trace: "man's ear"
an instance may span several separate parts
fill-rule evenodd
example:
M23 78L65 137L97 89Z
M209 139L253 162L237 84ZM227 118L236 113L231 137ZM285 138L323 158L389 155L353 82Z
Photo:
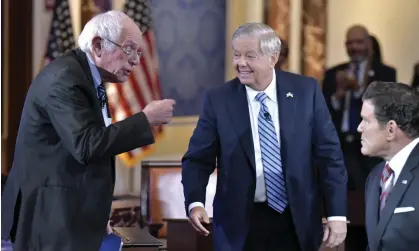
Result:
M95 56L100 57L101 57L102 51L102 38L98 37L94 37L92 40L92 52L93 52Z
M392 140L396 137L398 125L397 124L394 120L390 120L387 124L387 132L388 130L387 140L391 141Z
M270 57L271 63L271 67L274 68L275 68L275 66L277 63L279 59L279 53L275 51Z

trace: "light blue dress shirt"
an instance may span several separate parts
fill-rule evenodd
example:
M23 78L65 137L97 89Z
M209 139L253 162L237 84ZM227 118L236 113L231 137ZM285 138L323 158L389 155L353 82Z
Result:
M96 91L101 82L101 77L97 68L88 54L86 54L87 58L88 58L88 62L92 75ZM102 108L102 113L104 121L106 126L109 126L111 123L110 114L108 114L108 112L105 105L105 107Z

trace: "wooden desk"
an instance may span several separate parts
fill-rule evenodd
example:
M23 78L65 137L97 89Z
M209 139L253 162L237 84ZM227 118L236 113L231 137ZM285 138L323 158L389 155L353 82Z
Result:
M183 188L181 182L181 156L169 155L170 156L156 157L151 157L142 161L141 188L140 200L141 208L141 215L144 220L151 223L164 223L159 232L158 238L166 238L166 222L163 221L164 218L186 218L186 214L184 205ZM212 207L212 201L215 194L216 172L210 177L210 183L214 185L207 187L207 208L209 216L211 217ZM169 195L163 196L165 195L161 193L166 190Z
M209 226L210 236L203 236L197 233L190 224L187 219L164 219L167 223L167 251L213 251L213 245L212 228L211 223ZM335 248L326 248L323 244L319 251L345 251L344 243L339 246Z
M114 227L114 233L122 238L123 244L122 251L158 251L163 244L162 242L150 235L147 231L143 230L138 227Z

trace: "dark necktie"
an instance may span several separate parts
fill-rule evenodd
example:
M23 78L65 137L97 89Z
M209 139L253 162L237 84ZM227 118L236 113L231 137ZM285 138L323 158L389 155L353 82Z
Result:
M110 109L109 111L108 103L108 99L107 97L106 90L103 83L101 83L97 88L98 98L100 102L102 110L106 105L106 109L108 118L111 118Z
M97 88L98 96L101 106L102 110L104 108L107 102L107 99L106 90L103 83L101 83Z

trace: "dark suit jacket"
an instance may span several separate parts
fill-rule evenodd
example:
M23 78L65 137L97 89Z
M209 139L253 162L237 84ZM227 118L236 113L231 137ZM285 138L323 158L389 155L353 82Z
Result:
M217 165L217 186L214 202L213 221L214 251L241 251L248 231L254 200L256 184L255 160L251 127L245 87L237 78L211 90L206 94L202 112L195 130L191 138L188 150L182 161L182 181L184 189L186 207L193 202L205 202L206 188L209 177ZM325 196L327 216L346 216L346 188L347 176L338 138L319 86L314 79L290 73L277 71L277 94L279 107L281 154L290 206L300 245L303 251L317 251L320 245L323 232L322 225L322 206L320 200L321 195ZM316 179L314 166L318 166L320 185ZM293 98L285 96L289 92L293 93Z
M40 250L45 251L98 251L104 235L110 212L115 180L114 155L154 142L154 138L145 114L139 113L125 120L106 127L103 118L100 105L86 56L81 50L74 50L59 58L45 67L32 83L26 97L17 138L14 160L2 198L2 239L11 238L14 243L14 251Z
M378 165L374 168L368 178L365 191L366 217L366 228L368 237L369 251L408 251L419 250L419 197L418 193L419 189L419 145L417 145L410 155L392 191L384 208L379 218L379 199L381 191L380 186L380 178L385 162ZM400 207L414 207L415 211L394 214L394 210Z
M325 76L323 82L323 91L325 98L327 104L329 108L333 122L339 134L341 134L341 130L343 114L344 103L344 99L342 99L341 107L342 109L336 111L332 106L331 101L331 97L336 91L337 84L336 81L336 74L338 71L345 70L348 68L349 63L345 63L334 67L326 71ZM389 66L382 64L376 64L371 67L375 75L369 76L367 80L367 85L374 81L396 81L396 70ZM361 97L357 102L362 103ZM359 107L363 107L360 104Z

